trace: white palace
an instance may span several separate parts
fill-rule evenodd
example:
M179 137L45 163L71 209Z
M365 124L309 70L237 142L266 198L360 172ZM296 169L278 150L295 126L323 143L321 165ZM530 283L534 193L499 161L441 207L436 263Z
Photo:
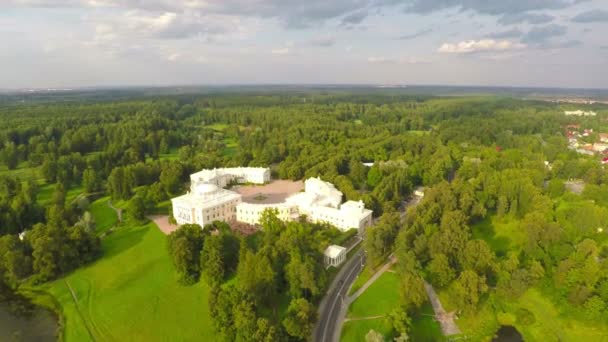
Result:
M343 194L330 183L323 181L319 178L309 178L304 183L304 191L289 196L281 203L253 203L243 202L241 194L223 188L230 184L241 183L263 184L270 181L270 170L266 168L250 168L244 167L204 170L191 175L191 189L187 194L172 199L173 209L173 214L178 224L196 223L203 226L216 220L225 221L238 221L254 225L258 224L262 213L267 209L276 209L279 218L286 221L295 220L304 214L311 222L323 222L328 223L343 231L354 228L358 229L360 234L372 223L372 211L365 208L362 201L349 201L342 203Z

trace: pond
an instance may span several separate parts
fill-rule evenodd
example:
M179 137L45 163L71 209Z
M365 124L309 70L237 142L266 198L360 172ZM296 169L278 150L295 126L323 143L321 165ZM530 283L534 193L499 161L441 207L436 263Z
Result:
M511 326L501 326L499 330L495 334L495 336L492 342L523 342L523 337L515 327Z
M46 309L29 304L26 310L22 310L24 306L20 305L19 309L15 309L14 303L0 302L0 341L14 342L53 342L57 341L58 320L54 313Z

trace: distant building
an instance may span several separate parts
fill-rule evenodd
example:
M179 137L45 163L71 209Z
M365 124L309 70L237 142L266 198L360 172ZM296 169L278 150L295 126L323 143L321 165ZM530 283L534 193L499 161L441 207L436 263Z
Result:
M263 212L268 209L276 210L278 218L285 221L295 220L304 214L310 222L328 223L343 231L356 228L362 236L366 227L372 226L372 211L365 208L362 201L348 201L342 204L343 195L333 184L323 181L319 178L309 178L304 182L305 186L304 192L297 193L287 198L284 202L267 204L243 202L241 194L221 188L233 183L264 183L270 181L270 170L261 168L231 168L225 169L204 170L191 175L191 191L184 195L172 199L173 209L173 214L178 224L195 223L203 226L216 220L245 222L252 225L259 224Z
M269 168L241 167L236 168L226 168L205 170L192 174L190 177L192 184L199 183L212 183L217 185L220 187L225 187L231 183L248 183L263 184L271 180L271 173Z
M337 267L346 260L347 249L344 247L336 245L329 245L324 252L324 262L326 266L332 266Z
M198 224L202 226L211 223L216 220L223 221L228 221L236 219L236 207L241 201L241 195L232 191L226 190L221 188L215 184L207 183L194 183L191 187L191 191L184 195L172 199L173 215L178 224Z
M575 111L566 111L563 113L567 116L596 116L597 114L598 113L591 111L587 111L577 110Z
M608 149L608 144L604 143L594 143L593 146L593 150L597 152L602 152Z
M601 162L603 164L601 165L605 165L608 164L608 157L604 157L606 158L603 158Z
M604 143L608 143L608 133L600 133L599 136L600 141Z

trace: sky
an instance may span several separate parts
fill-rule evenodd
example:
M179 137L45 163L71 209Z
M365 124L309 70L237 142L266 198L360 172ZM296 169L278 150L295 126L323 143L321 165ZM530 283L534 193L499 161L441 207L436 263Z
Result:
M0 89L39 88L65 88L107 86L220 85L227 84L396 84L608 88L608 0L0 0Z

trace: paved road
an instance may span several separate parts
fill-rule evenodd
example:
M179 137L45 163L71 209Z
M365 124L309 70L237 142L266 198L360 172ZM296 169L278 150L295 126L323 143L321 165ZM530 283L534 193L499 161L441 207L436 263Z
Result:
M318 342L329 342L334 341L334 336L336 329L336 325L341 316L341 311L346 309L343 303L352 284L362 270L362 265L365 259L363 250L358 250L346 263L341 269L334 279L327 292L327 294L320 304L319 311L319 318L313 332L313 341Z

